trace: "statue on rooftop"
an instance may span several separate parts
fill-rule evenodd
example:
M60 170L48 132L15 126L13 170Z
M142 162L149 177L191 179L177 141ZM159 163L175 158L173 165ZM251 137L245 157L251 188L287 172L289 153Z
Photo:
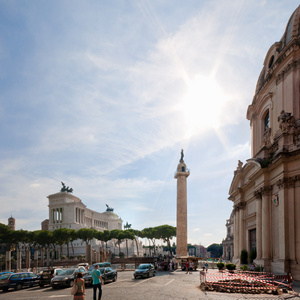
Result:
M110 207L106 204L107 210L106 208L106 212L113 212L114 210L114 209Z
M60 192L64 192L71 193L73 192L73 188L65 187L67 186L63 183L65 182L60 182L62 183L62 187L60 191Z
M132 224L128 224L128 222L126 222L125 226L124 224L124 229L130 229Z

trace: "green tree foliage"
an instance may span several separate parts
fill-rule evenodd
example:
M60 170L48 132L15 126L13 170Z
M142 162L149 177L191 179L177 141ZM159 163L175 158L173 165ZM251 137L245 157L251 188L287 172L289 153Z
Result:
M215 258L219 258L222 257L223 253L223 248L222 244L218 244L214 243L207 247L207 251L211 253L211 256Z
M98 232L94 229L86 228L82 228L78 230L77 233L78 238L85 242L87 244L89 244L92 239L96 237L96 232Z
M163 225L156 227L157 232L157 236L162 239L163 239L164 242L166 242L169 248L170 255L172 255L172 250L170 240L174 237L176 236L176 227L175 227L168 225Z

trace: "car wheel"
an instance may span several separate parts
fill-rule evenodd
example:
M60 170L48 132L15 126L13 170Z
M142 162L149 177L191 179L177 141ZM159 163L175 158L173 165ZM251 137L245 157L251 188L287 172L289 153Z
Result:
M151 277L150 276L150 271L147 275L147 278Z
M40 287L44 287L44 284L39 284Z
M153 273L153 277L156 275L154 271Z
M137 279L137 276L134 276L135 279Z
M18 283L15 288L17 290L23 289L22 288L22 284L20 283Z
M116 282L117 280L117 276L115 276L113 280L113 282Z
M6 287L2 289L4 291L2 292L7 292L8 291L8 287Z
M71 280L69 283L69 287L73 287L74 283L74 280Z

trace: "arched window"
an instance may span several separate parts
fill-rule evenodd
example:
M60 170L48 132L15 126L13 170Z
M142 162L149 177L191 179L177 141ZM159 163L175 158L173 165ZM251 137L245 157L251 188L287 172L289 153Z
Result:
M264 132L266 132L269 127L270 129L270 120L269 111L268 111L265 116L264 121Z

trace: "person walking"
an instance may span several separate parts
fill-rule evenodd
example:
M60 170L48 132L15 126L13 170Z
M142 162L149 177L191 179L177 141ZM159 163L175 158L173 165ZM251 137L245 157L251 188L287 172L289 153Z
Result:
M95 269L91 272L93 279L93 300L98 300L96 299L97 289L99 290L98 299L99 300L101 299L102 295L102 290L103 280L101 276L100 270L98 265L95 265Z
M85 300L85 283L83 277L83 275L80 271L77 275L77 279L74 281L74 285L77 285L78 288L76 294L74 296L73 300Z
M190 273L189 272L189 262L187 260L186 265L186 274Z
M206 261L205 265L206 273L208 270L208 263Z

